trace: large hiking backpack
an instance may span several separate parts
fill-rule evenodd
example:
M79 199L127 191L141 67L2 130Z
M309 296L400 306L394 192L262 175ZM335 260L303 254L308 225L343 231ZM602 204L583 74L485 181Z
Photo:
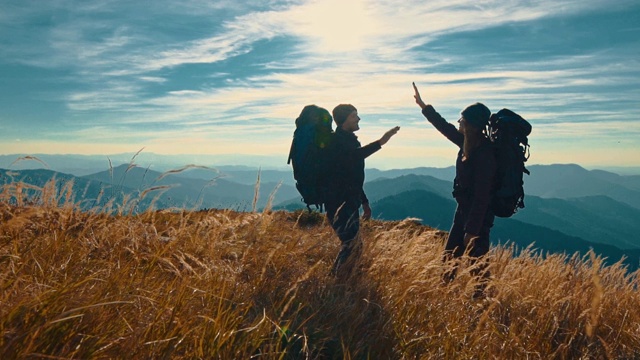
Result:
M514 112L508 109L502 109L497 113L491 115L489 123L489 135L496 149L497 169L492 198L491 207L495 215L499 217L510 217L520 209L524 208L524 187L523 174L530 174L523 164L529 159L529 146L527 137L532 129L530 123Z
M296 187L310 212L312 204L322 212L328 190L327 185L330 164L329 145L333 131L332 126L332 117L326 109L313 105L309 105L304 107L300 115L296 120L296 129L294 133L287 164L292 164Z

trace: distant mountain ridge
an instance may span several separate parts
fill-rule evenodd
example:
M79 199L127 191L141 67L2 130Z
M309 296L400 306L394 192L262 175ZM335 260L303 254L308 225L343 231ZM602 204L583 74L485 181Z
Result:
M297 191L291 186L261 181L256 195L256 185L246 185L229 181L213 172L208 180L186 177L181 175L192 170L187 169L183 172L167 173L162 173L152 170L135 167L130 168L126 165L121 165L110 171L104 171L84 177L86 178L103 182L115 181L128 187L142 190L160 186L165 187L163 198L170 199L174 206L189 209L214 208L231 208L237 210L252 210L254 198L257 194L256 205L258 209L267 205L273 192L276 191L272 202L278 202L296 195Z
M576 236L592 242L610 244L625 249L640 248L640 210L605 196L599 195L565 199L547 199L531 196L526 199L526 208L515 215L514 219L534 225L542 226Z
M45 168L49 170L80 176L92 174L125 164L136 164L141 167L148 168L160 172L183 167L189 164L193 164L215 168L234 169L238 170L243 169L274 168L287 169L286 162L279 157L255 155L163 155L146 152L142 149L136 153L124 153L105 155L90 155L68 154L61 155L43 154L18 154L0 155L0 168L15 170L33 170ZM279 166L269 166L263 164L282 164ZM242 165L227 166L223 164L235 164L244 164Z
M141 211L147 209L142 205L154 203L155 208L183 208L189 210L197 210L207 208L227 208L243 211L252 210L254 199L258 210L270 203L295 196L296 190L291 186L260 182L259 187L246 185L230 182L221 178L212 177L209 181L198 179L191 179L172 174L163 173L135 166L121 165L112 169L81 177L60 173L45 169L20 171L0 169L0 185L20 181L41 187L54 178L59 189L69 182L73 183L74 198L80 200L101 198L103 202L109 199L121 200L128 197L135 199L145 194L139 207ZM100 202L96 205L104 204Z
M169 170L181 168L188 164L193 164L207 166L213 170L192 169L179 175L186 178L198 178L210 181L213 173L233 182L249 185L255 185L259 170L263 181L295 186L291 168L287 166L284 158L273 163L281 166L257 166L251 164L264 158L256 155L254 162L243 162L252 166L241 165L219 165L226 159L243 158L238 156L225 157L200 155L182 155L170 156L142 152L137 154L131 153L111 155L34 155L39 161L31 159L19 159L27 156L22 154L0 155L0 168L15 170L36 169L46 168L50 170L80 176L91 175L124 164L133 164L162 173ZM537 196L545 198L564 198L604 195L640 209L640 167L628 168L628 171L635 171L636 175L624 175L602 170L588 170L576 164L553 164L551 165L526 165L531 171L531 176L525 176L525 188L527 195ZM382 170L369 168L366 170L367 182L382 178L394 178L404 175L426 175L451 182L455 175L455 168L451 166L442 168L426 167L403 169Z
M525 176L525 193L529 196L536 196L544 198L556 198L565 199L592 196L606 196L640 210L640 175L620 175L600 170L587 170L577 165L568 164L566 165L532 165L527 167L531 172L530 176ZM367 169L366 174L367 184L383 178L392 179L412 175L422 175L445 181L451 192L453 179L455 175L455 167L439 168L432 168L425 167L421 168L389 170ZM241 170L220 171L228 180L247 184L255 184L257 169ZM261 177L270 181L281 181L292 186L296 183L291 171L273 170L263 170ZM193 171L194 176L205 171Z
M16 183L23 183L31 186L24 190L25 199L31 201L40 201L60 205L70 204L78 207L83 210L93 210L111 212L123 211L128 212L134 212L147 209L152 205L156 208L167 208L171 206L162 199L141 198L136 190L123 186L117 186L99 181L75 176L44 169L19 171L0 169L0 186L6 186Z
M525 178L525 193L545 198L560 198L565 199L569 198L602 195L606 196L634 207L640 209L640 176L623 176L599 170L587 170L577 165L571 164L567 165L534 165L528 167L531 172L531 176Z

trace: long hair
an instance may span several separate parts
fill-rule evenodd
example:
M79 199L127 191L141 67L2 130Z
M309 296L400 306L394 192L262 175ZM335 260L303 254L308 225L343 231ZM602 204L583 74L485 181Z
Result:
M479 147L487 136L484 132L484 129L480 129L472 125L467 122L464 128L464 141L462 151L463 149L463 161L469 158L470 154L478 147Z

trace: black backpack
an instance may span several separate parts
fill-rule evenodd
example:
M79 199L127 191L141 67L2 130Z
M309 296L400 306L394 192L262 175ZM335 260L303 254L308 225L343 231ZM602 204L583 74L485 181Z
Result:
M532 129L530 123L514 112L508 109L502 109L497 113L491 115L489 123L489 136L496 149L497 170L494 185L491 207L495 215L499 217L510 217L520 209L524 208L524 187L523 174L531 175L524 165L529 157L529 146L527 137Z
M327 185L330 163L329 146L332 136L332 117L326 109L313 105L309 105L304 107L300 115L295 121L296 129L294 133L287 164L292 164L296 187L310 212L312 204L322 212L328 189Z

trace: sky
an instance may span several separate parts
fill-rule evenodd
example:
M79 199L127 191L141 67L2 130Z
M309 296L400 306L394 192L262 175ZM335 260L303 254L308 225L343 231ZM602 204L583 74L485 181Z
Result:
M379 0L264 0L181 0L127 1L111 0L3 0L0 15L0 154L110 154L143 152L223 159L256 157L266 166L285 165L297 117L304 106L312 103L330 110L340 103L353 103L362 119L357 134L363 145L378 139L396 124L402 128L380 151L367 159L367 166L385 169L423 166L440 167L453 165L457 149L426 122L413 98L412 81L417 84L425 101L451 122L455 122L464 107L479 100L494 112L509 107L532 123L530 164L576 163L587 167L610 166L640 166L640 2L636 0Z

